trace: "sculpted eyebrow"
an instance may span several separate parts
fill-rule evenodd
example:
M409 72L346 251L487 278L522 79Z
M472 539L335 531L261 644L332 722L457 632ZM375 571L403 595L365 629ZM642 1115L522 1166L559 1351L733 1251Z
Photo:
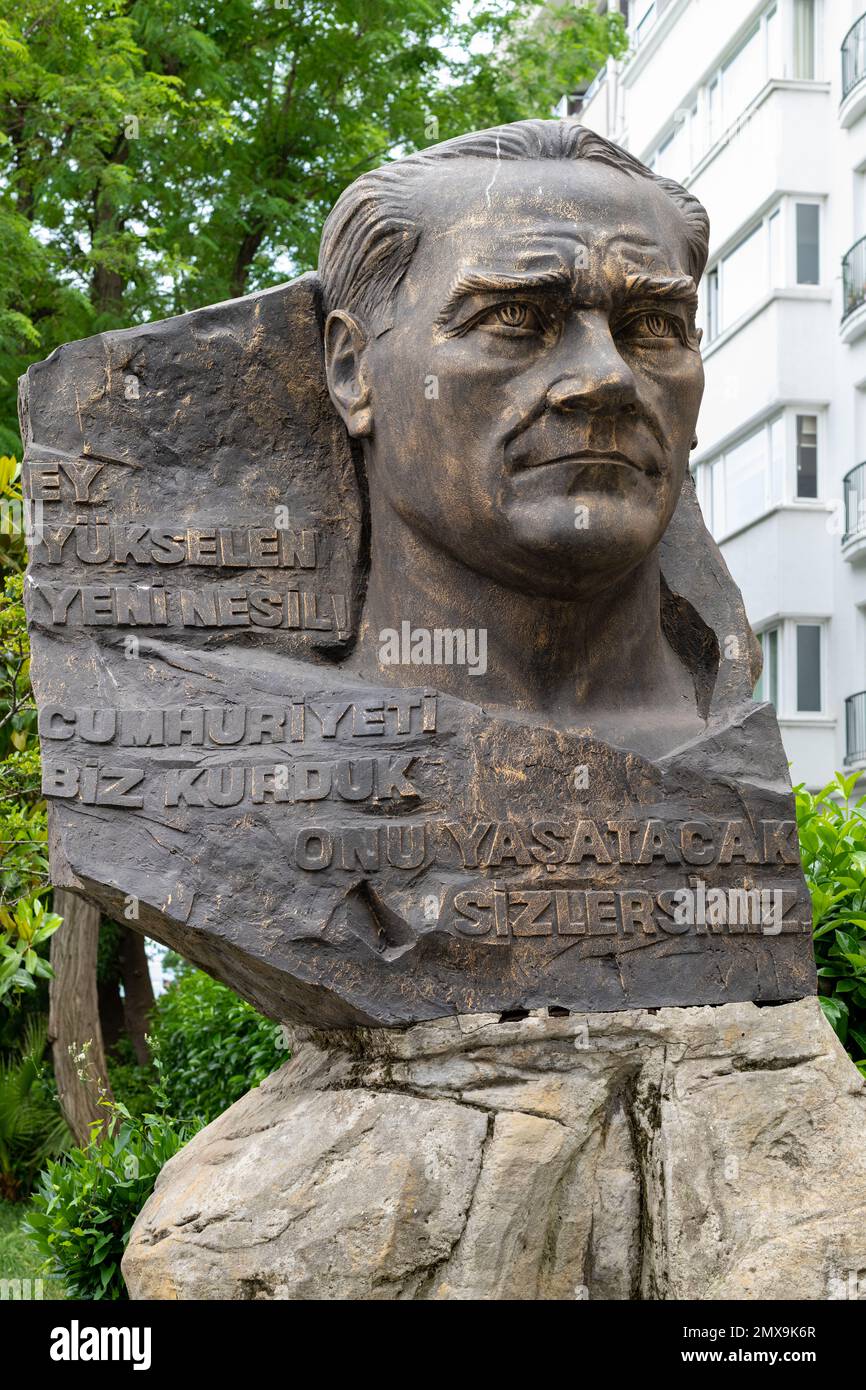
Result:
M440 325L444 324L463 300L476 294L508 292L530 293L554 290L571 290L573 281L571 272L564 267L544 271L500 273L486 270L475 270L463 272L452 285L445 303L439 313L436 322Z
M693 278L689 275L666 277L644 272L631 272L626 276L625 291L628 298L674 302L683 302L691 306L696 306L698 301L697 287Z

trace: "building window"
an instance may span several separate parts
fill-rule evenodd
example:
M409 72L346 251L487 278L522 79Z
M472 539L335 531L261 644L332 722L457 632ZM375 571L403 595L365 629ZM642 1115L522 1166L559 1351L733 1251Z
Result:
M645 161L650 168L656 167L656 161L663 152L671 162L676 152L676 166L662 170L670 176L681 180L691 172L703 156L749 107L769 80L785 78L793 68L790 59L786 61L779 10L776 4L771 4L736 49L702 86L703 102L695 95L688 113L689 138L675 151L670 149L671 131ZM793 69L796 77L813 78L815 74L815 0L791 0L795 5ZM635 46L639 45L664 10L664 6L640 0L633 13L631 31ZM680 126L687 122L684 109L678 113ZM699 120L699 108L703 106L703 116Z
M698 113L699 112L697 97L690 108L688 120L688 140L689 150L688 173L696 166L701 154L700 131Z
M754 228L708 272L705 278L701 320L708 343L739 319L771 289L784 283L784 248L781 213L777 208Z
M727 128L745 109L766 81L765 48L762 40L761 25L757 24L741 45L722 67L721 82L723 120Z
M719 269L716 267L708 272L705 282L705 303L706 333L708 341L712 341L721 330L719 320Z
M780 78L784 76L784 65L782 52L781 31L781 25L777 9L774 5L768 12L766 18L767 74L769 78Z
M786 418L783 413L769 423L769 450L770 468L768 501L770 505L783 500L786 494L785 480L786 446Z
M822 709L821 686L821 625L812 623L796 623L796 709L798 713L820 713Z
M796 497L800 499L818 499L817 461L817 415L796 415Z
M650 157L644 161L655 173L682 182L695 166L701 155L697 101L689 107L678 108L673 126Z
M777 7L774 3L766 11L734 52L711 79L708 88L707 132L709 145L742 114L770 78L783 76L780 30L780 22Z
M754 697L757 701L770 701L781 718L795 718L799 715L820 715L825 709L823 682L825 623L817 620L805 621L785 619L757 634L763 657L762 675L755 688Z
M816 501L819 496L818 476L819 420L817 413L803 414L787 410L772 418L729 447L718 457L698 463L695 468L698 497L707 526L718 541L759 519L775 506L798 501Z
M782 233L782 216L779 208L768 218L770 272L769 283L771 288L781 287L785 284L784 243Z
M637 46L644 40L657 19L657 8L655 0L637 0L634 16L634 41Z
M685 179L704 155L748 107L770 78L784 76L777 6L772 5L758 21L740 45L702 86L703 103L699 93L693 96L688 107L677 108L675 124L643 162L655 171L679 180ZM638 7L632 29L635 45L639 44L660 13L658 6Z
M815 78L815 7L814 0L794 0L794 78L810 80Z
M759 225L724 258L722 265L721 293L722 297L722 330L739 318L761 297L767 286L766 263L766 244L763 225Z
M706 108L707 126L707 148L712 147L721 133L721 111L720 88L719 79L714 79L707 88L707 104Z
M818 203L796 203L796 261L798 285L817 285L820 281L820 260L819 229L820 211Z
M656 173L662 176L676 179L684 177L688 171L685 167L685 142L684 137L685 127L682 123L669 135L659 148L653 160L653 168Z
M762 650L763 658L762 673L754 692L754 698L759 701L768 701L778 708L779 700L779 627L775 627L764 630L757 636Z
M707 525L716 539L742 528L763 515L771 505L782 499L784 450L783 437L784 421L781 415L757 428L717 458L697 465L696 482L699 501Z
M726 527L732 531L737 530L762 514L767 509L769 475L767 430L762 428L728 450L724 458L726 513Z
M801 285L818 285L820 281L820 202L783 202L774 209L707 272L703 285L700 319L708 343L727 329L772 290L794 283Z

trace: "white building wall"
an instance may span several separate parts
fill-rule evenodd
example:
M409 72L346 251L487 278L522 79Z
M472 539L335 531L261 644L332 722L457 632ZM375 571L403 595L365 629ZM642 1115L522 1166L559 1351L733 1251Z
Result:
M589 91L580 119L691 189L707 208L711 219L710 272L718 270L722 307L721 332L708 309L710 281L702 282L705 333L703 348L707 383L693 463L705 513L746 602L751 622L776 660L775 698L794 779L818 788L839 768L866 767L866 738L846 738L845 700L866 690L866 505L846 530L843 479L866 458L866 242L852 287L865 303L853 310L843 294L842 259L866 232L866 0L812 0L814 55L806 77L809 0L662 0L646 18L636 42L633 25L649 8L645 0L632 0L633 47L627 59L610 63ZM797 204L819 207L818 284L798 283ZM798 495L797 416L817 418L818 497ZM842 98L842 44L859 17L858 80ZM814 703L810 680L813 635L798 630L820 626L820 709L800 708ZM756 226L759 237L729 262L725 260ZM756 24L760 37L727 66ZM732 452L760 426L764 432L738 453ZM866 694L857 707L866 734ZM809 255L802 235L800 279ZM728 324L723 311L740 306ZM798 642L804 664L798 683ZM744 454L760 461L745 468ZM866 468L861 476L866 504Z

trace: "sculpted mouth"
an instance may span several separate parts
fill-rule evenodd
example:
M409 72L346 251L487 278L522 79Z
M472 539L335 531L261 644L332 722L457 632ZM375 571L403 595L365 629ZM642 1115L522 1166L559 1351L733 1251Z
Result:
M556 464L565 464L572 463L577 464L624 465L639 471L645 471L640 464L633 459L616 450L604 450L584 449L536 461L526 461L521 465L522 469L534 469L546 467Z

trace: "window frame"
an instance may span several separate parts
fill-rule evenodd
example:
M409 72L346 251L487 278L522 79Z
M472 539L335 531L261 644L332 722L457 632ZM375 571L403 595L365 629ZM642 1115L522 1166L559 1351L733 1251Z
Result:
M823 246L824 239L823 230L823 199L817 195L797 195L784 200L790 204L794 212L790 218L793 246L793 287L818 289L824 281ZM800 281L799 276L799 244L798 211L800 206L817 207L817 260L818 276L817 281Z
M826 407L812 402L798 402L777 408L756 424L730 439L723 449L695 464L694 470L697 493L708 529L719 544L762 520L779 507L820 508L824 506L823 491L826 450ZM729 454L761 431L765 432L765 484L763 509L749 520L735 525L729 523L727 460ZM802 498L797 495L797 416L816 417L816 466L817 498ZM782 427L783 455L780 468L775 467L773 428L780 423ZM717 525L717 513L722 512L722 525ZM716 504L719 497L723 500L721 508Z
M677 111L688 124L688 168L672 176L681 180L690 176L704 157L724 138L769 82L786 80L793 70L795 57L793 23L789 21L783 0L771 0L754 19L748 30L711 70L687 99L687 105ZM740 110L728 111L726 107L724 73L759 32L764 79ZM813 76L799 81L820 81L821 53L820 35L823 22L818 0L813 0ZM670 140L674 127L669 126L645 160L648 167L653 167L662 149ZM645 34L637 35L646 23L646 15L639 25L629 26L635 49L643 42ZM646 29L647 35L661 16L656 8L654 21ZM771 22L775 16L775 30L771 30ZM774 32L776 41L774 53L773 36Z
M796 67L798 55L797 42L797 8L804 0L793 0L791 7L791 73L795 81L819 81L821 50L820 37L823 19L819 12L818 0L807 0L811 7L811 47L812 71L810 75L801 75L796 72Z
M778 23L782 23L779 0L772 0L756 18L748 30L707 76L702 86L709 93L710 87L717 86L715 121L710 121L709 102L707 103L706 140L704 153L708 152L725 134L748 108L769 81L783 78L783 73L773 74L770 70L770 36L767 25L774 14ZM724 83L724 74L759 30L760 34L764 80L741 110L731 113L726 110Z
M775 214L780 212L782 207L780 202L747 227L725 253L719 256L706 268L703 279L704 297L708 300L711 292L709 282L714 276L715 282L714 296L715 314L705 313L703 317L703 325L705 329L704 345L708 345L748 316L754 304L758 304L771 288L779 288L771 284L775 277L772 265L772 250L773 236L770 224ZM725 280L730 271L727 267L734 255L755 235L762 235L764 244L762 250L764 284L748 307L732 320L725 322ZM782 231L782 245L784 254L784 225Z
M803 408L798 405L792 408L794 437L793 450L793 477L792 502L803 503L815 503L821 500L822 486L822 412L816 409ZM799 492L799 461L800 433L799 420L815 419L815 497L801 496Z
M756 636L765 652L765 641L771 633L776 632L776 690L778 698L776 703L760 688L765 682L768 673L766 666L752 696L756 701L773 703L778 719L792 723L826 719L830 708L828 696L830 617L800 614L777 617L756 630ZM816 627L819 631L818 655L820 708L816 710L799 710L798 705L798 641L797 630L801 627Z
M755 634L762 651L763 662L761 675L753 693L753 698L760 703L771 703L778 713L780 702L780 659L783 648L783 623L778 622L767 625ZM771 670L765 643L772 635L776 637L774 657L774 666ZM775 686L775 700L772 690L763 691L764 684Z
M792 689L793 699L792 717L810 718L819 717L826 712L825 674L826 670L825 640L826 634L826 624L817 618L791 618L794 636L793 647L793 659L794 663ZM813 628L818 631L818 709L800 709L799 635L800 629Z
M639 19L637 18L638 6L634 6L634 16L629 25L630 36L636 48L641 44L652 30L660 17L657 0L646 0L646 5Z
M735 329L767 296L786 290L820 291L825 285L826 271L824 225L824 198L820 195L786 195L768 208L758 219L746 224L729 248L708 263L701 284L701 315L699 321L705 329L704 346L708 346L723 334ZM742 311L738 317L725 323L725 281L727 264L741 247L763 227L764 285L748 309ZM797 281L797 209L798 205L815 206L818 210L818 266L819 278L817 283ZM712 319L704 308L710 292L709 281L714 275L718 286L716 293L718 311ZM778 217L779 222L777 230L773 225Z

